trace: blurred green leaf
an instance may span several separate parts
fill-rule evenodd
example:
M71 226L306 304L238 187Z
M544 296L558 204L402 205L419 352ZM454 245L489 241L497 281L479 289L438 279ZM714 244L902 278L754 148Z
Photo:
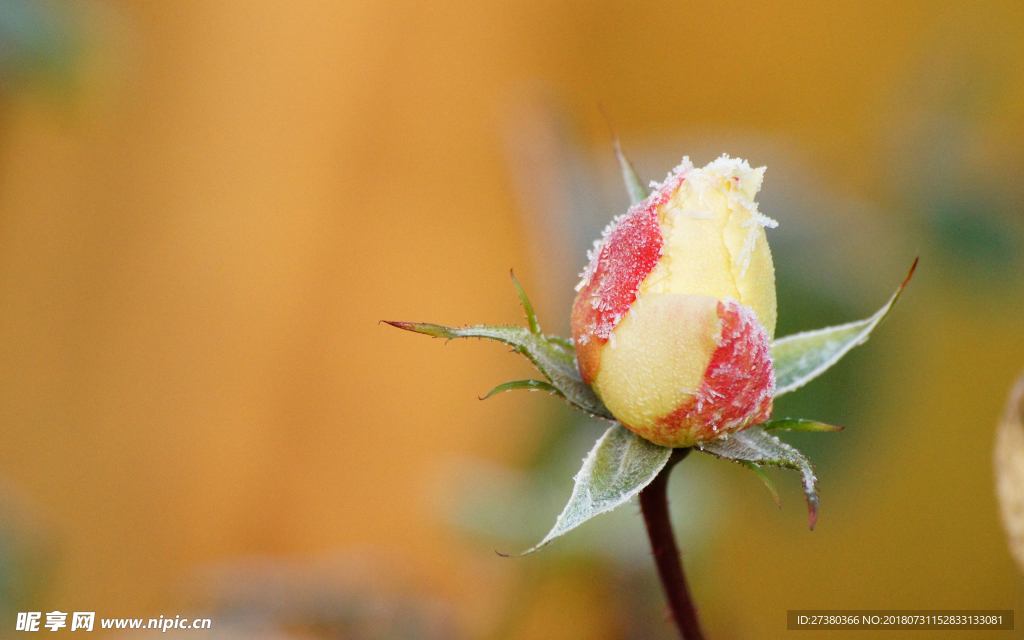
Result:
M777 505L781 508L781 500L774 484L764 471L755 463L743 460L740 460L739 463L753 471L762 481L768 489Z
M533 379L512 381L498 385L480 399L487 399L499 393L516 390L540 391L544 391L564 398L564 395L555 387L548 383Z
M672 449L649 442L617 423L608 429L587 456L580 471L575 478L575 483L569 502L557 519L554 526L541 542L519 555L533 553L556 538L577 527L595 516L612 510L633 498L656 477L671 456Z
M872 331L888 315L911 278L918 263L916 258L906 278L886 304L877 312L867 319L842 325L790 335L774 342L771 349L777 379L775 397L779 396L799 388L828 369L853 348L866 342Z
M622 174L631 205L635 205L646 199L649 194L648 190L643 184L634 168L622 151L619 139L610 116L601 105L600 108L607 122L614 144L614 149Z
M0 94L9 90L18 82L41 82L46 86L56 89L68 88L76 75L76 66L82 51L82 29L77 18L78 3L65 3L36 0L0 0Z
M831 432L843 430L843 427L834 426L812 420L787 418L781 419L773 420L757 425L766 431L778 430L804 432Z
M612 415L580 376L575 361L574 351L565 346L562 340L552 340L542 335L535 334L522 327L482 325L458 328L426 323L384 321L398 328L435 337L448 339L463 338L484 338L504 343L528 358L570 404L599 418L614 420Z
M622 152L617 135L614 142L616 155L619 163L625 185L632 205L636 205L646 199L649 194L648 190L644 185L632 165Z
M810 527L813 531L817 519L818 501L816 490L817 481L809 461L796 449L764 431L758 425L740 432L697 445L701 450L717 457L734 461L749 467L748 463L800 470L802 475L803 487L808 504Z

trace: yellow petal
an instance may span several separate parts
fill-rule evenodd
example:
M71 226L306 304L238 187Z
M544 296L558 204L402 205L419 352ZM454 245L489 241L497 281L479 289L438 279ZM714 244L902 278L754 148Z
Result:
M602 349L598 374L593 384L594 390L616 418L643 436L645 429L654 428L658 420L670 414L692 397L699 387L721 334L717 299L710 296L674 294L651 294L640 297L613 332L613 338Z
M687 159L681 168L686 177L670 200L659 209L659 220L665 243L662 260L640 286L639 295L665 293L707 295L722 300L733 298L754 310L770 336L774 336L776 320L776 295L773 263L763 226L774 223L758 212L754 199L763 178L764 168L751 169L746 162L723 157L700 169L693 169Z

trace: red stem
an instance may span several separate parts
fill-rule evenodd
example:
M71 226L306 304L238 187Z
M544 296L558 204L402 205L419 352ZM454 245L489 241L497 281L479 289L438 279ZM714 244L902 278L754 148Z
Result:
M670 518L667 491L668 480L673 467L690 453L690 449L675 449L666 465L651 483L640 492L639 499L659 576L675 623L683 640L704 640L683 569Z

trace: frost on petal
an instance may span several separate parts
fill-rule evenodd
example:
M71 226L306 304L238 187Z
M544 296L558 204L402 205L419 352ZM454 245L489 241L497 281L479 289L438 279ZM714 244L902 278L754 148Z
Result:
M755 310L770 336L774 335L776 309L774 271L764 229L777 226L776 222L759 212L755 200L765 169L752 167L745 161L724 156L699 169L687 168L685 181L680 181L669 199L658 211L665 245L663 257L656 268L641 285L639 295L673 293L708 295L719 299L734 298Z
M680 429L688 431L692 439L698 442L716 438L720 435L735 432L765 421L771 416L775 386L775 377L771 359L767 333L752 310L732 299L718 304L718 315L722 321L722 331L718 347L713 354L692 402L686 404L660 421L660 430L667 434Z
M613 330L626 314L636 299L639 286L657 265L663 254L664 243L658 218L658 210L685 178L684 174L678 174L668 180L662 188L612 222L590 256L590 262L583 274L573 311L572 322L573 335L579 347L577 351L581 373L588 383L596 373L600 349L610 338Z
M740 225L749 229L744 242L743 247L735 259L735 264L740 267L740 278L744 277L749 266L752 254L756 245L756 241L758 237L758 230L761 228L778 228L778 222L758 212L756 203L753 203L753 207L750 211L751 217Z
M585 382L595 385L606 357L618 362L617 372L627 381L642 377L638 362L626 362L623 355L612 357L611 352L625 350L643 360L647 357L616 333L621 322L638 313L647 317L640 302L666 295L704 297L716 302L730 299L745 307L759 327L768 331L765 345L774 333L776 309L774 272L763 229L776 223L758 212L754 201L765 169L752 169L746 161L723 156L701 169L694 169L687 157L649 197L612 222L589 256L589 263L582 276L572 314L572 324L578 367ZM622 392L623 398L645 395L656 399L640 403L645 425L679 409L679 387L673 386L666 392L637 389ZM734 396L717 397L710 391L696 398L697 414L737 401ZM715 430L734 431L750 422L730 420L726 415L710 421ZM633 428L637 426L635 414L625 419L609 405L615 415ZM704 372L703 364L695 369L696 383ZM672 368L663 375L676 375ZM652 413L654 406L665 411Z
M741 248L733 257L733 264L739 268L739 277L743 279L750 264L751 256L761 229L778 227L778 222L760 213L754 197L759 190L765 168L752 169L746 160L734 159L724 155L712 162L699 172L701 178L693 180L693 188L700 189L702 198L704 191L714 189L726 197L733 212L744 212L747 218L740 221L740 225L748 230ZM733 185L727 192L721 191L726 184Z
M600 349L610 338L614 329L635 301L639 285L654 268L662 254L663 242L653 208L634 208L610 231L592 265L591 274L577 295L572 316L572 332L577 345L577 356L581 374L588 384L596 373L600 357Z
M599 257L606 238L608 237L619 224L626 214L614 217L612 221L603 230L601 238L593 242L592 248L587 251L587 264L584 269L579 275L581 281L576 285L575 290L579 291L589 284L597 269Z
M709 296L663 295L646 298L642 308L635 306L611 334L617 343L613 349L611 339L602 350L598 372L592 383L593 388L616 418L645 437L644 429L692 398L686 389L698 389L721 334L717 300Z

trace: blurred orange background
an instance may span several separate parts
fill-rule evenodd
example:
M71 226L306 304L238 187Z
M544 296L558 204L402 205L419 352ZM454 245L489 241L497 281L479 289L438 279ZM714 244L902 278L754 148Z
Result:
M0 598L5 599L0 634L13 633L13 610L95 610L100 618L209 612L221 637L321 637L610 638L671 637L634 505L620 523L640 551L629 556L591 523L604 545L586 546L571 534L537 556L515 561L495 556L541 537L570 493L573 467L601 430L564 413L549 396L509 394L478 402L493 385L528 374L529 367L492 344L431 341L377 324L382 318L458 324L523 322L507 273L514 266L550 331L565 335L573 282L590 241L627 200L617 183L603 105L645 178L661 179L685 153L700 165L725 152L767 167L761 209L782 224L769 234L779 272L780 334L865 317L883 303L919 252L919 273L891 319L839 369L784 409L847 426L807 446L823 483L820 527L810 534L795 474L772 474L784 495L780 512L753 476L720 460L688 460L675 480L681 545L710 638L782 638L787 608L1014 608L1024 602L1024 583L1005 546L992 488L991 437L1009 385L1024 364L1024 8L1017 2L515 2L5 2L0 9L0 206ZM451 513L466 501L452 474L484 468L499 488L538 477L547 447L570 430L586 435L544 489L557 494L520 541L472 528ZM484 506L500 513L527 504L520 493Z

